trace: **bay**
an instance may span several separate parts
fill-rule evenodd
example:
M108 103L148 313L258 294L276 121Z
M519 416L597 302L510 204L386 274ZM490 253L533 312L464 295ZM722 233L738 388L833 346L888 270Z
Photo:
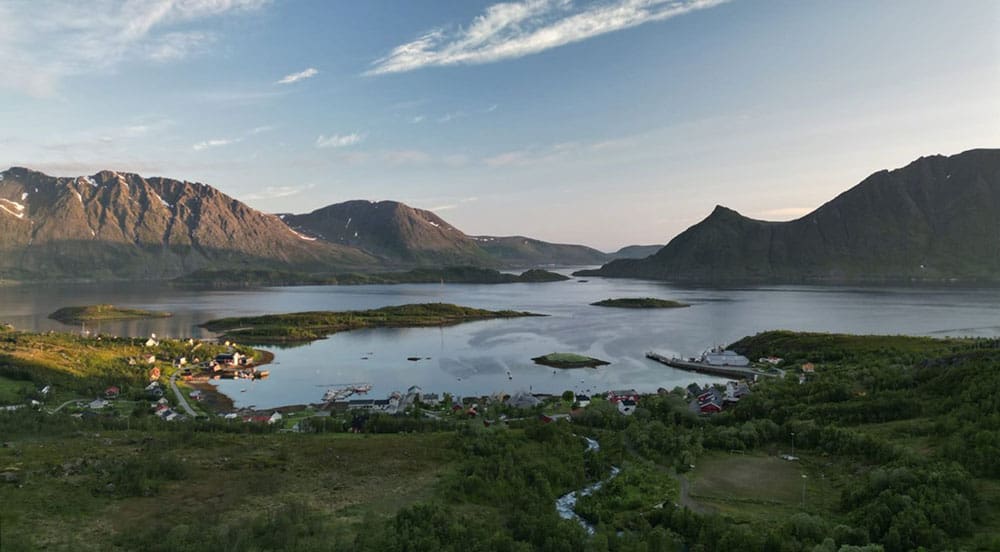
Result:
M250 289L233 291L184 289L158 283L30 285L0 288L0 320L34 331L81 331L83 327L67 326L46 317L63 306L109 303L121 307L171 311L173 318L100 323L86 330L127 336L213 337L197 325L218 317L317 310L356 310L411 303L444 302L480 308L525 310L549 315L541 318L490 320L442 328L370 329L341 333L310 344L292 348L271 348L276 354L269 379L252 383L240 380L218 382L221 391L233 398L237 406L271 407L320 401L326 386L353 383L372 383L370 397L379 398L415 385L428 392L476 395L519 392L562 393L565 389L587 394L628 387L642 392L719 380L673 369L645 359L645 351L691 356L709 347L770 329L935 336L1000 336L1000 288L763 286L728 288L691 288L646 281L591 278L554 283L489 285L429 284L379 286L314 286ZM598 369L557 370L534 364L530 358L555 351L580 353L612 362ZM590 306L592 302L608 298L648 296L681 301L692 305L681 309L621 309Z

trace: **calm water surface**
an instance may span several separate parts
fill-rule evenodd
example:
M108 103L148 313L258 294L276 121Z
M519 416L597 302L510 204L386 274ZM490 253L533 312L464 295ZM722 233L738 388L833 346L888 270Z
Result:
M173 318L109 323L86 329L131 336L211 337L198 323L225 316L317 310L363 309L417 302L446 302L479 308L525 310L550 315L546 317L475 322L446 328L374 329L341 333L305 346L274 350L276 357L268 381L220 381L219 386L241 406L269 407L318 401L328 385L368 382L375 386L369 396L377 399L416 384L426 392L449 392L459 395L525 391L559 393L567 389L590 392L626 387L645 392L713 379L675 370L644 359L645 351L691 356L711 346L770 329L940 336L1000 336L1000 289L862 288L795 286L777 286L728 289L682 288L654 282L590 278L584 284L575 280L542 284L473 285L318 286L227 291L195 291L154 284L20 286L0 288L0 320L28 330L76 330L46 317L62 306L110 303L119 306L173 312ZM533 364L529 358L555 351L577 352L612 362L599 369L556 370ZM642 296L676 299L693 305L685 309L636 310L593 307L588 304L605 298ZM415 363L405 359L418 356L423 359Z

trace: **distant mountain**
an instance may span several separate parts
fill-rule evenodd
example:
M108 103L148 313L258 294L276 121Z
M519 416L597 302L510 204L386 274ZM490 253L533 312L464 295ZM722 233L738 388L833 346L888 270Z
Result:
M399 202L354 200L331 205L303 215L287 214L279 215L285 222L300 233L336 244L357 248L377 257L384 263L405 266L437 266L470 265L488 267L575 266L600 264L610 259L606 254L588 247L577 245L554 244L522 236L509 237L469 236L432 212L411 207Z
M405 265L471 265L490 266L498 264L491 256L480 248L476 242L432 212L411 207L395 201L373 201L356 200L327 206L307 214L298 215L290 214L279 216L290 226L300 232L336 244L360 249L378 257L389 263Z
M12 168L0 173L0 278L27 279L89 279L93 278L156 279L170 278L205 268L294 268L298 270L327 270L371 266L376 260L358 250L314 240L298 234L273 215L261 213L207 185L156 177L147 179L135 174L103 171L88 177L58 178L25 168Z
M477 236L473 238L480 247L505 266L521 267L544 266L575 266L596 265L606 262L610 258L607 254L587 246L566 244L555 244L521 236L498 237L486 236Z
M769 222L750 219L719 205L707 218L676 237L654 256L638 260L616 260L599 269L580 274L700 282L751 281L816 282L934 281L956 279L966 281L1000 281L1000 165L1000 149L982 149L947 157L939 155L921 158L900 169L878 172L804 217L790 222Z
M638 259L647 257L656 253L665 246L661 245L632 245L624 247L613 253L608 255L613 259Z

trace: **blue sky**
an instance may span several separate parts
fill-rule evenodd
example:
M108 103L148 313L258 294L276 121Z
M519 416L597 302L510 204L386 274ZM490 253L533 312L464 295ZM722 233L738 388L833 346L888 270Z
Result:
M518 234L609 249L632 243L663 243L722 204L756 218L783 220L803 215L878 169L902 166L918 156L1000 146L1000 4L990 1L527 0L503 3L475 1L158 0L71 2L8 0L0 4L0 167L23 165L61 176L90 174L104 168L202 181L269 212L303 212L348 199L395 199L436 212L469 234Z

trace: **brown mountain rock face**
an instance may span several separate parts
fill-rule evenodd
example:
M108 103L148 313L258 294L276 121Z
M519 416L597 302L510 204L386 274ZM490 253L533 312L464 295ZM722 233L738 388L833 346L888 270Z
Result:
M11 168L0 175L0 272L4 277L42 279L166 279L207 267L227 268L258 267L312 270L368 266L374 259L354 249L312 240L296 233L275 216L261 213L207 185L163 178L144 178L135 174L104 171L91 176L70 178L50 176L24 168Z
M430 211L414 208L398 202L354 200L324 207L307 214L280 216L288 225L302 233L335 244L357 248L377 256L390 263L417 265L466 265L491 266L497 264L469 237Z

